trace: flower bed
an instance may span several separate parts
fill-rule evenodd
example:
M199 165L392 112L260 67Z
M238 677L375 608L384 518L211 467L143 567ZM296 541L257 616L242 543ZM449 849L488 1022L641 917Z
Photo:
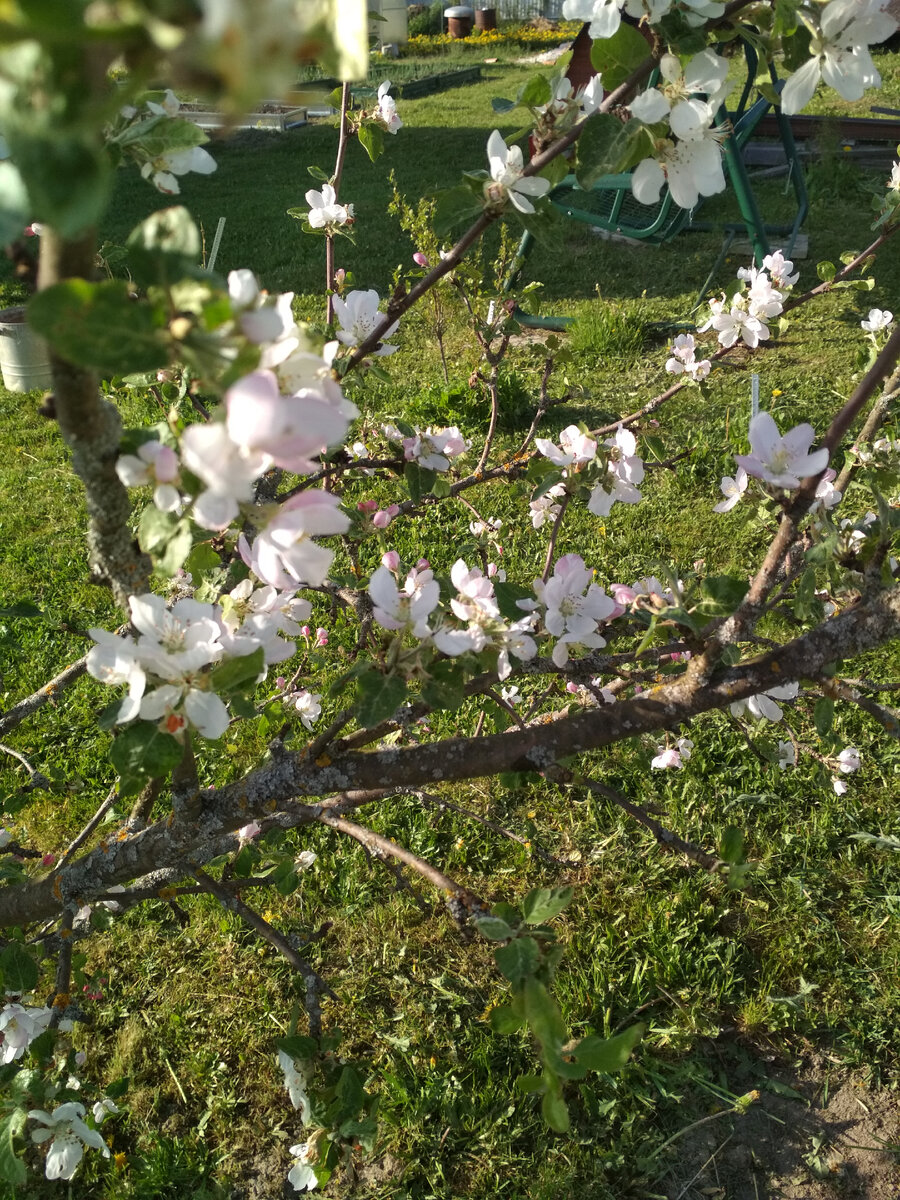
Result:
M484 31L474 30L468 37L454 39L447 34L411 36L402 51L408 55L436 55L446 52L447 47L462 47L495 48L501 46L518 46L525 50L544 49L574 39L579 31L582 23L578 21L561 21L552 28L541 29L529 24L508 25L494 30Z

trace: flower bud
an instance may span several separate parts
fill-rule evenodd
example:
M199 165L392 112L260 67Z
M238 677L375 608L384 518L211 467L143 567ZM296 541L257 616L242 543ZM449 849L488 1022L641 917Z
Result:
M421 267L425 268L429 266L429 261L427 257L424 253L418 251L413 254L413 261Z
M381 564L390 571L395 572L399 569L400 563L400 557L397 551L392 550L385 553L381 559Z

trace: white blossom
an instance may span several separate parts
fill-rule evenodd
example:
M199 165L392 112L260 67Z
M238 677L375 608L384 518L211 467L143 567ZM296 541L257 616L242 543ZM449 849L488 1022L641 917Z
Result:
M307 216L308 224L315 229L342 226L353 220L353 204L342 205L337 202L335 188L329 183L325 183L320 191L311 189L305 193L306 202L310 205L310 210Z
M60 1105L51 1113L44 1110L30 1110L27 1115L31 1119L39 1122L45 1127L32 1130L31 1137L33 1142L40 1143L53 1138L46 1157L45 1174L48 1179L71 1180L87 1146L99 1149L107 1159L111 1154L99 1132L88 1127L83 1120L85 1109L81 1103L68 1102Z
M827 467L829 455L827 448L811 451L815 433L811 425L804 423L793 428L781 437L772 415L761 411L750 421L749 436L751 451L750 455L735 455L736 461L748 474L780 488L793 489L799 487L803 478L820 474Z
M530 214L535 211L530 199L545 195L551 188L549 180L538 177L525 177L522 150L517 146L508 147L499 131L494 130L488 139L487 148L491 180L484 185L485 198L491 204L502 204L508 199L521 213Z
M340 325L336 335L339 341L345 345L356 347L363 343L380 323L384 315L379 310L379 295L373 288L367 291L353 290L344 298L337 296L333 297L335 315ZM375 356L387 356L396 352L398 347L387 344L384 339L374 352ZM383 339L389 338L397 329L399 323L395 321L384 333Z

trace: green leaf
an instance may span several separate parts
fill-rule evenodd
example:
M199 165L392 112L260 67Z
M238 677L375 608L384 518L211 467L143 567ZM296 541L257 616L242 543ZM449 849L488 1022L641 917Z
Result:
M511 111L517 107L517 102L503 98L492 98L491 103L493 111L499 114L505 114Z
M42 616L42 610L32 603L28 601L23 601L7 606L0 606L0 617L5 618L30 618Z
M331 183L331 176L327 174L324 170L317 166L313 165L307 167L308 174L318 181L324 183ZM340 106L340 100L338 106Z
M830 732L832 727L834 714L834 704L833 700L827 697L822 697L816 702L814 710L814 722L816 730L820 737L826 737Z
M639 1024L610 1039L602 1039L593 1034L581 1040L573 1049L572 1054L580 1064L590 1070L610 1073L622 1069L628 1061L634 1048L640 1040L644 1031L644 1026Z
M826 260L818 263L816 268L819 279L826 282L832 281L836 274L836 268L834 263Z
M7 1115L0 1124L0 1180L11 1185L20 1185L26 1183L27 1173L24 1163L15 1155L14 1144L14 1137L22 1133L26 1122L26 1113L21 1109L17 1109Z
M6 129L11 155L27 188L32 219L51 224L63 237L72 238L99 222L105 213L111 192L112 172L108 154L101 142L85 134L83 138L67 132L57 134L23 124L17 128Z
M531 938L526 936L517 938L505 946L498 947L494 954L496 965L501 972L510 982L515 983L531 975L537 966L539 958L539 949L537 943Z
M471 223L482 211L484 207L483 199L476 196L470 187L463 185L456 186L436 193L433 223L434 232L438 239L445 239L461 225Z
M531 77L519 90L518 97L519 104L529 108L543 107L551 100L551 86L547 77L540 73Z
M39 969L34 957L21 943L13 941L0 952L0 967L3 973L3 985L7 993L24 993L29 992L36 987L39 977Z
M547 1051L557 1051L568 1035L559 1009L555 1001L544 984L531 974L524 981L523 989L526 1019L535 1036ZM523 941L529 939L517 939Z
M436 474L434 470L421 467L415 462L410 461L405 464L404 477L410 496L414 503L418 504L424 496L430 492L436 478Z
M595 71L602 73L604 90L608 92L612 91L627 79L631 74L650 54L648 45L637 29L623 22L612 37L594 41L591 48L591 61Z
M530 925L540 925L550 920L559 914L571 901L574 891L573 887L564 887L552 889L542 888L534 889L527 894L523 902L523 914L525 922Z
M625 124L609 113L595 113L589 118L577 143L577 159L575 172L579 185L589 191L602 176L621 173L628 158L632 139L636 132L631 123ZM630 29L624 24L621 29Z
M221 567L222 563L220 556L214 551L208 542L202 542L194 545L184 563L184 569L193 575L200 574Z
M746 580L729 576L711 576L701 582L700 590L705 602L702 606L703 613L711 615L728 615L734 612L744 598L749 588L749 584Z
M138 530L139 543L142 549L149 553L162 550L175 531L179 520L171 513L163 512L151 504L144 509L141 515Z
M174 737L159 730L154 724L142 721L125 729L114 740L110 749L110 759L118 772L123 782L131 785L138 784L146 777L165 777L182 759L183 747Z
M294 1035L275 1040L276 1050L285 1052L293 1060L305 1061L314 1058L318 1053L318 1043L314 1038L302 1035Z
M723 833L720 846L720 856L724 861L735 864L743 863L744 856L744 839L742 831L737 826L727 826Z
M490 1010L490 1021L491 1027L496 1033L509 1035L516 1032L524 1026L525 1022L524 1017L516 1013L514 1009L507 1004Z
M541 1107L543 1117L548 1126L556 1132L561 1133L567 1132L570 1127L570 1119L566 1103L561 1094L554 1091L548 1090L543 1094Z
M497 917L490 916L478 919L474 923L480 934L487 939L497 941L504 941L514 936L514 932L505 920Z
M534 1073L530 1073L519 1077L515 1083L515 1090L524 1094L529 1094L540 1093L544 1091L546 1084L543 1077Z
M265 669L265 661L264 648L259 646L251 654L228 659L213 669L210 676L210 680L213 690L222 695L229 695L236 692L243 692L254 686Z
M824 606L816 595L816 570L811 566L804 573L797 585L793 605L794 615L802 622L819 622L824 614Z
M197 270L201 254L201 239L199 230L188 210L182 206L175 206L155 212L133 230L127 241L129 267L137 282L143 286L154 284L168 285Z
M351 1066L345 1066L338 1081L336 1092L344 1110L348 1116L355 1115L364 1104L364 1089L358 1074Z
M397 675L383 675L379 672L375 671L362 675L357 682L358 721L365 728L369 728L393 716L407 696L407 684L405 679Z
M119 279L92 283L82 279L72 278L47 288L36 295L29 304L29 323L52 343L63 357L76 364L97 369L111 375L148 370L165 365L169 359L169 339L163 310L147 301L131 299L131 285Z
M193 532L190 522L186 519L181 519L176 527L161 553L155 555L155 567L161 574L171 577L180 569L190 551L193 541Z
M465 700L465 677L464 670L458 662L452 660L438 661L433 663L429 669L430 678L423 684L422 697L430 707L441 710L456 711Z
M358 128L358 140L373 163L384 152L384 131L377 123L364 122Z
M117 700L105 706L97 716L97 723L99 728L105 732L113 728L117 722L120 711L124 703L124 700Z
M521 619L527 614L517 606L517 601L529 597L533 598L534 594L532 590L513 583L497 581L494 585L494 592L498 607L502 616L508 621L514 622Z

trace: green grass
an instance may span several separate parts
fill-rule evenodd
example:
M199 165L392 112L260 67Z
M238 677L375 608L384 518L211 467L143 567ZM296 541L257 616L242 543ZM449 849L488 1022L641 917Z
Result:
M838 709L840 743L870 748L845 798L835 797L827 773L811 759L784 774L752 757L724 715L707 715L691 725L696 753L681 773L650 774L653 738L596 756L592 769L640 803L658 805L673 830L712 848L728 824L744 830L755 869L743 893L656 849L651 837L596 797L542 785L517 792L484 780L459 789L453 798L577 865L559 869L473 822L399 797L360 815L364 822L411 847L489 899L516 899L532 886L574 883L577 899L560 923L567 949L558 985L572 1032L608 1034L640 1012L648 1033L626 1070L572 1093L573 1133L565 1139L547 1133L531 1100L516 1095L512 1081L535 1065L527 1038L491 1035L484 1014L505 996L484 943L465 941L441 910L427 915L384 867L324 828L291 836L320 855L298 894L265 899L278 928L304 936L332 923L310 954L340 998L326 1005L327 1022L344 1029L346 1055L371 1064L371 1085L381 1096L379 1148L353 1193L368 1200L502 1197L506 1200L621 1199L661 1193L679 1148L651 1157L666 1138L708 1111L710 1087L741 1095L765 1079L771 1053L789 1059L815 1048L883 1082L895 1082L898 1053L900 861L850 838L857 830L896 832L900 748L881 740L868 717ZM264 1195L280 1195L291 1145L302 1132L281 1088L271 1041L284 1031L298 991L287 967L209 899L186 899L187 924L163 901L120 918L88 944L88 971L105 995L91 1007L95 1025L74 1035L88 1055L84 1078L104 1082L126 1073L132 1080L125 1114L105 1127L128 1159L123 1171L89 1154L71 1192L84 1200L223 1197L255 1180ZM580 316L551 394L569 393L540 429L551 438L571 420L612 421L667 386L664 346L645 327L685 316L719 244L716 234L684 237L658 250L636 250L569 231L561 251L538 250L528 265L547 310ZM44 611L39 620L2 619L0 706L6 707L86 649L86 628L116 623L108 596L89 584L82 538L84 508L55 427L37 415L37 399L0 392L4 470L0 477L1 603L32 598ZM750 570L773 527L741 510L715 518L719 479L745 444L750 401L747 374L724 368L713 375L707 400L685 391L658 414L667 452L690 452L676 469L651 472L641 506L618 506L606 523L574 512L557 549L582 554L603 581L631 581L665 563L685 578L700 557L709 572ZM220 214L228 218L218 268L253 267L269 288L295 290L297 312L322 320L323 246L284 214L312 184L306 165L330 166L334 130L316 125L281 136L245 135L215 149L220 169L208 179L185 179L184 198L210 235ZM342 194L357 206L359 245L342 243L338 263L384 295L397 265L408 270L414 246L386 215L389 167L408 196L454 183L461 169L483 166L492 94L510 94L526 76L520 68L498 68L479 86L403 104L404 129L374 169L352 145ZM782 425L809 419L820 432L855 380L860 315L899 294L900 268L894 251L878 262L873 293L838 293L797 315L785 335L755 359L765 404ZM109 698L99 684L85 680L8 737L11 745L75 786L54 796L39 795L15 817L23 841L57 850L80 828L114 778L94 716ZM372 386L362 428L390 418L459 425L472 437L484 428L487 401L467 383L477 359L460 310L450 297L449 388L443 385L426 309L404 317L389 382ZM844 164L825 161L811 170L810 258L801 264L801 286L815 280L815 262L864 245L869 234L863 180ZM512 578L534 578L548 539L525 522L526 489L516 486L471 495L482 515L502 518L503 563ZM413 532L392 526L390 543L413 559L425 546L439 570L472 551L468 510L442 507ZM504 368L504 444L513 444L529 424L542 359L519 347ZM238 726L202 757L203 779L221 784L239 773L265 745L258 732ZM123 172L104 236L120 243L136 221L166 201ZM313 619L333 630L333 643L307 674L320 691L342 667L339 645L351 628L319 603ZM429 721L436 735L473 727L475 702ZM119 393L127 424L159 418L149 399ZM897 678L896 647L863 661L859 674ZM789 717L801 738L816 747L809 701ZM0 778L13 799L25 780L3 758ZM365 482L349 494L394 498L392 484ZM872 504L862 489L851 489L844 507L856 516ZM36 1178L18 1195L55 1197L59 1188ZM387 543L362 546L361 565L371 571ZM785 201L774 184L762 196L776 214ZM740 262L733 257L717 282L727 289Z

